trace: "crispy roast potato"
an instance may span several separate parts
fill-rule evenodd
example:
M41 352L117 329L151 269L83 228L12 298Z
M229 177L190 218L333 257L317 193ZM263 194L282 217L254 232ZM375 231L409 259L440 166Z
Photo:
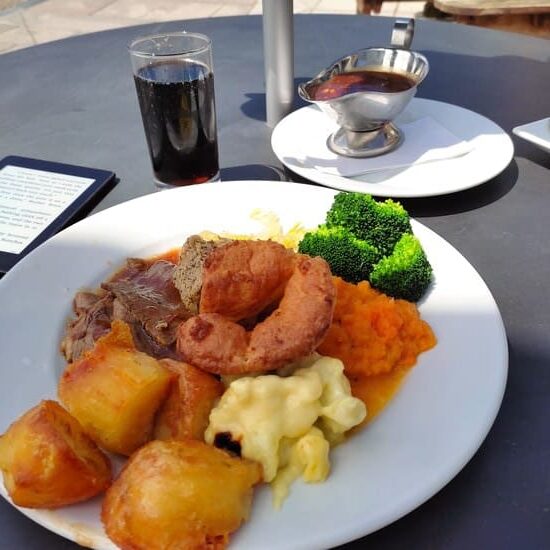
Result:
M90 435L100 446L111 452L128 455L151 439L155 414L168 393L171 382L174 376L155 359L135 349L129 326L121 321L115 320L112 324L111 332L97 341L94 348L77 361L68 365L60 381L58 391L62 402Z
M171 372L177 375L177 379L173 382L168 397L157 414L154 432L154 439L176 439L180 440L189 439L204 440L204 433L208 425L210 413L217 400L225 390L223 384L214 376L188 364L169 359L164 359L159 362Z
M104 491L110 484L112 477L110 461L86 434L78 422L55 401L45 400L15 421L0 439L0 468L3 473L5 487L15 505L32 508L56 508L88 499Z
M220 549L226 547L230 535L248 517L252 494L252 487L261 480L261 468L257 463L231 456L225 452L198 441L171 441L151 441L131 457L116 480L107 492L103 504L101 517L107 534L120 548L130 550L159 550Z

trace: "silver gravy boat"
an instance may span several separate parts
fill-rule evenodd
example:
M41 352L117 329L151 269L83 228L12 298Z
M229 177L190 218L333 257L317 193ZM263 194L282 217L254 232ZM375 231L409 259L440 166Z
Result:
M312 79L299 85L298 90L300 97L306 101L317 105L338 124L339 129L328 138L327 145L336 154L352 157L370 157L386 153L396 148L403 139L402 133L392 122L405 108L415 94L418 86L430 71L428 61L422 54L409 50L414 33L414 20L408 20L396 20L392 34L390 47L374 47L361 50L339 59ZM329 99L314 99L314 93L318 86L336 75L359 71L374 71L390 73L398 73L407 77L414 83L407 90L396 92L354 91Z

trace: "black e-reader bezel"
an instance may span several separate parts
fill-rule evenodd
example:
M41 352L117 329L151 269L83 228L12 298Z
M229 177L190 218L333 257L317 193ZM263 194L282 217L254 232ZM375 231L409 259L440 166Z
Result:
M0 250L0 274L5 273L32 250L64 228L82 217L93 208L117 182L115 173L111 171L61 163L18 156L7 156L0 161L0 170L7 166L26 168L61 174L88 178L95 180L82 192L47 226L18 254Z

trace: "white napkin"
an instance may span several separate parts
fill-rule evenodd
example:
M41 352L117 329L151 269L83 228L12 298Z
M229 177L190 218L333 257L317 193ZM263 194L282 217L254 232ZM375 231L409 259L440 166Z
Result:
M392 152L376 157L358 159L337 155L328 148L327 139L338 127L326 114L318 110L310 109L302 121L308 125L308 137L306 141L300 131L286 137L296 143L288 143L288 148L297 152L296 159L305 166L330 174L346 177L352 177L370 172L407 167L423 163L463 156L474 148L471 144L457 137L438 122L430 117L421 118L413 122L398 125L403 134L404 139L399 147Z
M537 145L550 153L550 117L539 120L513 128L512 132L520 137Z

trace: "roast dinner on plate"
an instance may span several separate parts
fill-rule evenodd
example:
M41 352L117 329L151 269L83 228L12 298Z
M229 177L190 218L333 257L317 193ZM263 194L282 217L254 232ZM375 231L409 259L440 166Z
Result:
M354 437L390 402L419 356L437 344L429 323L421 319L416 303L431 289L432 268L403 206L389 199L382 203L363 193L337 193L322 225L308 230L298 224L284 234L270 213L257 213L269 227L261 236L203 233L189 236L181 247L150 258L129 258L96 288L82 288L73 298L73 311L58 346L67 364L58 382L57 401L47 398L16 419L0 438L0 470L12 503L23 508L56 509L100 496L101 518L107 536L121 549L222 549L230 543L230 537L249 517L256 486L270 484L274 515L292 495L292 484L299 479L307 483L323 483L331 473L330 449ZM123 457L122 469L114 467Z

